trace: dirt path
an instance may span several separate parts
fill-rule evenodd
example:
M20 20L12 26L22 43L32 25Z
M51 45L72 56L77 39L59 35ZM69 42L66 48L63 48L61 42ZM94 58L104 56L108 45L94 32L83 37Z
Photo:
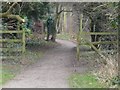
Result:
M2 87L9 88L68 88L68 78L70 74L74 71L73 62L73 61L75 58L75 54L74 50L75 44L71 42L62 40L57 40L57 42L61 44L54 48L49 50L45 53L45 57L41 58L41 60L37 63L25 69L25 71L23 71L17 76L12 80Z

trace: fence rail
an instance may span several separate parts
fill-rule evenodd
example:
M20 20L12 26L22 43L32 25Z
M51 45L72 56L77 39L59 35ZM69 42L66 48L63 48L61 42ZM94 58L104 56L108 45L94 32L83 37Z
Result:
M1 38L0 41L0 43L6 43L4 42L15 43L20 43L23 45L19 48L15 47L17 48L13 47L15 48L3 48L2 46L1 50L3 50L0 52L20 52L24 53L25 51L25 31L23 30L15 30L17 31L13 30L0 30L0 34L8 34L6 33L11 34L13 33L20 34L23 36L19 39L5 39ZM13 56L11 56L2 56L2 58L9 58Z
M6 42L23 42L22 39L1 39L0 41L1 43Z
M20 52L18 51L22 51L22 48L15 48L11 50L8 48L3 48L2 47L1 52L5 52L10 50L10 52L14 52L13 51L15 52L16 51Z
M113 32L82 32L82 34L87 35L117 35L119 33Z
M101 44L117 44L119 42L117 41L101 41L99 42L90 42L94 45ZM82 43L78 45L88 45L88 43L84 42L86 43Z
M80 45L88 45L92 47L94 51L96 51L104 60L105 58L105 56L101 53L102 52L93 45L104 44L112 44L117 45L118 44L118 40L114 41L102 41L92 42L88 40L87 40L84 38L81 37L84 35L114 35L118 37L118 33L116 32L87 32L83 31L82 25L83 25L82 19L83 21L83 16L81 13L80 18L80 28L79 26L80 29L77 36L77 58L79 61L80 57Z
M23 31L21 30L17 31L11 30L0 30L0 32L1 34L6 33L23 33Z

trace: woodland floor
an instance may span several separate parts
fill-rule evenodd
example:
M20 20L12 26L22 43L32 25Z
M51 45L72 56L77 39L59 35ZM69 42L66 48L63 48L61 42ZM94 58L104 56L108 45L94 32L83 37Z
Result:
M77 62L76 59L75 54L76 56L76 52L75 50L76 44L75 44L72 42L64 40L57 40L58 45L52 48L46 50L45 55L36 63L32 65L31 65L23 70L22 71L22 72L13 79L6 83L3 87L4 88L68 88L70 87L68 83L68 77L75 72L83 73L87 71L88 71L89 67L91 67L90 64L88 65L87 66L88 62L81 60L80 66L75 66ZM37 48L38 50L40 49L38 48Z

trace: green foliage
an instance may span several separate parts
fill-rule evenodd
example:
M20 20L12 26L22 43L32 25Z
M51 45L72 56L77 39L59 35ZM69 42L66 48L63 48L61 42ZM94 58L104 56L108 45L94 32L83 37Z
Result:
M9 80L15 77L15 75L10 72L1 71L3 72L1 73L0 74L0 85L3 85L4 84Z
M31 46L44 47L48 47L55 46L57 44L53 42L44 41L46 40L32 39L34 40L27 41L26 43L27 45L33 47Z
M27 28L23 28L23 29L25 32L25 36L28 37L32 35L32 30Z
M32 51L27 49L25 53L21 56L14 57L14 61L13 59L11 60L10 60L3 62L2 67L1 69L0 67L0 85L4 85L6 83L10 80L11 80L16 76L14 75L18 74L21 70L22 69L29 65L33 64L39 60L41 60L39 59L43 56L43 52L39 51L36 51L32 50Z
M48 11L49 4L46 2L24 2L23 4L25 5L23 6L21 11L21 15L26 15L30 20L31 18L32 17L36 19L45 17L44 16L44 14L45 16Z
M32 50L25 50L27 51L23 54L25 55L22 55L23 60L22 58L21 62L24 64L29 65L34 63L40 59L43 55L43 52L40 52L39 50L39 52L35 50L30 51Z
M113 77L111 81L112 83L112 85L120 85L120 76L115 76L117 77Z
M119 17L118 19L118 13L117 10L119 7L117 6L119 6L117 2L113 2L115 3L110 3L109 2L108 7L112 9L112 14L111 12L109 17L111 26L115 29L118 29L119 23L118 25L118 20L119 18L120 19Z
M76 88L104 88L104 86L98 81L94 75L90 74L86 73L88 74L80 74L76 73L76 74L71 75L69 79L69 83L71 87Z
M45 17L43 16L47 14L45 13L49 13L48 12L49 3L47 2L18 2L18 5L15 6L11 12L12 14L16 14L22 16L20 17L25 16L27 16L30 20L32 16L34 18L36 19ZM10 7L13 3L14 2L2 2L1 8L0 12L6 12Z
M25 31L26 35L31 35L32 31L30 29L26 29L26 33Z
M115 29L119 28L118 27L118 21L116 19L112 19L114 20L110 20L112 21L110 22L112 27Z

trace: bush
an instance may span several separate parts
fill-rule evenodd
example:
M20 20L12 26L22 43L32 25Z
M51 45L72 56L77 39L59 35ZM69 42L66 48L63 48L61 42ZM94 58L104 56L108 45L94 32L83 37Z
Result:
M103 82L108 84L108 86L112 87L116 87L119 83L120 85L120 78L118 76L118 65L117 54L115 55L110 55L107 57L106 58L106 64L100 63L101 65L99 69L95 74L98 76L99 80ZM101 59L98 60L101 61Z

